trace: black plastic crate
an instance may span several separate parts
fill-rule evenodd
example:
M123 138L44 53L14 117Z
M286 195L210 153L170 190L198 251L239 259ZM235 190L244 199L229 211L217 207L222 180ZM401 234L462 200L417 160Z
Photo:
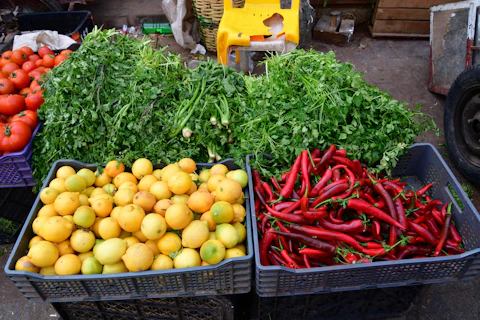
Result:
M34 13L22 14L18 16L19 31L49 30L56 31L60 34L69 36L78 42L86 36L89 32L93 30L94 24L90 11L66 11L62 12L56 12Z
M20 230L22 227L35 200L36 196L32 191L32 187L21 187L17 188L0 188L0 244L7 244L14 243L16 240Z
M201 320L234 320L234 306L228 298L221 296L206 296L204 297L173 298L157 299L140 299L117 301L107 301L95 302L91 301L83 302L52 303L53 306L64 320L116 319L129 319L127 320L138 319Z
M430 197L446 202L452 202L453 220L463 240L465 253L457 255L369 263L348 265L319 267L308 269L293 269L281 266L262 266L259 257L259 243L254 202L254 197L250 197L251 207L251 214L255 255L255 278L257 294L262 297L269 297L299 295L406 286L451 282L462 280L473 280L480 270L480 215L439 153L433 145L428 143L419 143L413 145L399 160L392 173L394 177L399 177L415 188L432 182L434 186L429 190ZM251 182L251 169L250 164L251 154L247 158L247 170ZM453 195L450 188L458 195L458 203ZM253 185L250 183L250 191L253 195ZM460 206L459 201L463 206L463 210Z
M338 292L326 294L304 295L262 298L255 294L255 313L250 319L263 320L290 320L294 319L315 320L320 320L353 319L357 320L366 319L380 319L400 317L406 314L421 295L421 292L427 288L422 286L411 286L407 287L400 287L380 289Z

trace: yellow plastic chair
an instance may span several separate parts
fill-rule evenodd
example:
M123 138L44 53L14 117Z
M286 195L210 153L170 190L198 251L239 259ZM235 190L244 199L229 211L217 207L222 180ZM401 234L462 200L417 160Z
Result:
M237 63L239 59L239 50L243 52L247 51L277 51L284 52L292 50L299 42L299 16L300 0L292 0L290 9L282 9L280 5L280 0L245 0L245 4L243 8L233 8L231 0L224 0L224 12L218 28L217 37L217 58L220 63L227 65L230 52L235 49L237 56ZM248 53L241 56L240 61L242 71L248 71ZM282 20L279 27L272 27L271 20ZM278 28L277 32L273 29Z

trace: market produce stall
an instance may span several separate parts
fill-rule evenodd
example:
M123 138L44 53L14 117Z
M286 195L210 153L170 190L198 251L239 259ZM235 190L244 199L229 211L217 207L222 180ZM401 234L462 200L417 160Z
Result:
M158 298L169 298L183 311L191 311L191 307L183 305L182 296L223 296L212 303L222 310L222 298L244 294L258 299L260 319L271 313L282 314L282 305L269 299L284 296L325 293L338 292L338 301L349 301L347 291L380 288L368 295L378 297L383 291L410 297L396 307L411 303L417 291L408 286L471 279L478 273L478 213L432 145L411 145L422 131L436 129L435 124L416 107L412 110L366 82L351 64L338 63L333 53L297 50L284 55L273 55L265 60L266 72L262 75L245 75L208 59L193 70L185 67L179 56L162 49L156 52L148 41L131 38L113 31L95 29L87 35L79 49L48 73L42 86L44 102L37 113L43 127L33 141L32 164L38 195L6 266L5 273L28 299L55 303L71 317L83 310L90 314L117 316L125 310L137 310L129 316L144 317ZM167 233L181 244L165 255L159 245ZM185 225L170 217L169 208L185 208ZM205 206L193 195L204 188L211 201ZM175 184L171 167L188 183L188 190ZM320 297L304 297L305 313L311 313L309 301ZM236 221L237 215L226 207L239 208L242 221ZM187 253L192 264L179 263ZM88 240L84 247L77 242L79 236ZM149 228L158 224L159 237ZM185 161L196 165L188 168L181 165ZM387 291L391 286L403 289Z

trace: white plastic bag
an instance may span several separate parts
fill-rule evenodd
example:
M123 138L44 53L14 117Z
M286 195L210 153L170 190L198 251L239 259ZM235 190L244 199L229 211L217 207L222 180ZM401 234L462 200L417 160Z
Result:
M162 0L162 8L166 16L170 23L173 34L177 43L184 48L195 49L200 41L200 34L198 28L198 24L195 18L191 1L179 0Z

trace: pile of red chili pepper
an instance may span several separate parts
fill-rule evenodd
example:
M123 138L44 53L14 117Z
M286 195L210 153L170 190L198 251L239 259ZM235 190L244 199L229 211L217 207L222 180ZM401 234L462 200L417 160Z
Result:
M318 148L311 151L303 150L289 170L278 179L274 177L264 180L256 169L252 171L255 194L255 206L260 242L260 261L263 266L278 265L294 268L307 268L342 264L369 263L373 261L383 261L459 254L465 252L462 248L462 240L452 220L451 204L432 199L426 194L433 184L429 184L416 191L406 188L407 184L399 179L390 179L382 175L374 175L357 160L352 160L346 157L346 150L339 150L333 145L323 153Z

